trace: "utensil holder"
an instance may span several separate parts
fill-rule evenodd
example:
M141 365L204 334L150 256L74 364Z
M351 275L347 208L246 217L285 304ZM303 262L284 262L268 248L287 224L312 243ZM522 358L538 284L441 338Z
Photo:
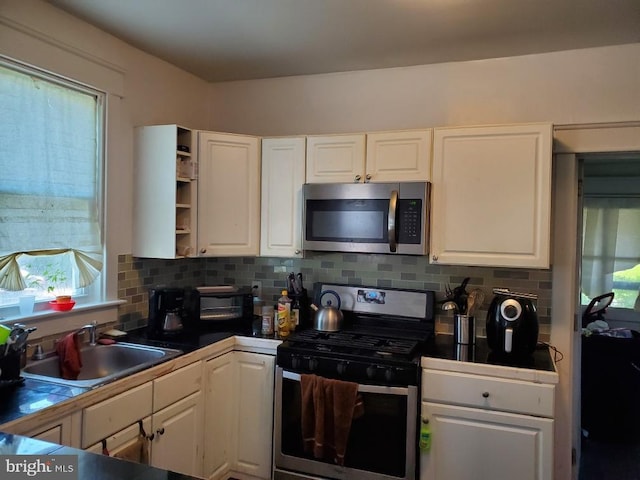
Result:
M469 345L475 345L475 317L467 315L455 314L454 317L454 341L456 344Z
M310 300L308 296L306 288L303 288L298 294L293 291L288 291L288 296L293 302L297 299L299 303L300 308L299 315L299 328L308 328L311 324L311 319L312 315L310 305Z
M0 358L0 380L17 380L20 376L20 370L22 351L9 351L4 357Z
M466 344L456 343L454 346L454 356L455 360L465 362L475 362L475 344Z

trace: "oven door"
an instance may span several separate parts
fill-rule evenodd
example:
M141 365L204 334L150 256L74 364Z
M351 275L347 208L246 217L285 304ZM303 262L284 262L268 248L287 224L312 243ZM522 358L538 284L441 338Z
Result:
M363 399L364 414L353 421L346 450L344 466L340 466L321 459L315 459L312 453L304 452L301 424L301 391L300 374L284 370L278 366L276 376L276 391L274 434L274 480L313 479L319 478L365 480L416 479L416 462L417 386L391 387L360 384L358 390Z

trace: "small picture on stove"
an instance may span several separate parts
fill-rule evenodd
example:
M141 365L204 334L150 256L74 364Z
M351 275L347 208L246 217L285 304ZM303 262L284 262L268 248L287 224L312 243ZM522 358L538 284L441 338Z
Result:
M357 302L360 303L366 303L385 304L385 292L382 291L358 289Z

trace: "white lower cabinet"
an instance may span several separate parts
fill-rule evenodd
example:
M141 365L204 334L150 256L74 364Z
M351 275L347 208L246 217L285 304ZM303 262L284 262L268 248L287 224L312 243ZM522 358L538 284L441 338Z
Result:
M554 385L541 383L471 374L423 369L421 417L423 422L427 420L431 433L431 449L420 451L420 480L472 480L488 478L495 480L551 480L553 476L553 437Z
M236 364L236 393L237 419L236 423L237 441L235 471L263 479L270 479L271 475L274 388L275 356L243 352L234 352Z
M233 351L207 361L198 361L148 382L129 389L54 422L43 424L35 428L21 428L19 423L5 431L102 454L107 450L110 456L146 463L155 467L191 476L212 479L270 479L272 471L272 442L275 360L273 355Z
M146 461L152 466L193 476L202 476L203 440L203 396L201 392L202 370L202 362L196 362L154 380L138 386L84 409L82 424L82 448L98 453L103 451L103 440L111 456L117 456L145 439L140 437L140 422L147 437L149 450L140 461ZM137 462L137 458L128 458Z
M536 480L551 479L553 470L552 453L553 420L546 418L424 402L422 402L422 418L429 420L432 436L431 450L420 452L420 480L472 480L483 479L504 480Z
M205 477L213 479L224 479L230 474L249 478L270 479L272 468L272 430L275 356L244 352L230 352L207 362L205 369L206 374L206 401L204 469Z
M206 446L204 453L204 472L206 477L214 479L222 478L230 470L233 454L232 450L233 414L235 400L234 395L234 360L233 351L206 362L205 371L205 431L204 442Z
M151 465L155 467L197 477L202 477L202 457L203 411L202 394L197 392L154 414L152 418L152 426L153 436L151 454Z
M147 417L126 428L107 437L101 441L85 449L87 451L98 454L107 454L112 457L121 458L132 461L136 461L144 463L149 463L148 456L150 452L149 438L145 438L151 433L151 417ZM147 449L144 453L142 449Z
M117 432L122 430L152 414L153 382L147 382L96 404L83 409L82 430L82 448L86 448Z

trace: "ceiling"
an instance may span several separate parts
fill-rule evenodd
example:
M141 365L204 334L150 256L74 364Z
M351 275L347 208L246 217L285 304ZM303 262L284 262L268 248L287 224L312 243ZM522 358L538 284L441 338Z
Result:
M211 82L336 72L483 59L640 42L640 0L180 0L48 0L54 5L88 22L138 48Z

